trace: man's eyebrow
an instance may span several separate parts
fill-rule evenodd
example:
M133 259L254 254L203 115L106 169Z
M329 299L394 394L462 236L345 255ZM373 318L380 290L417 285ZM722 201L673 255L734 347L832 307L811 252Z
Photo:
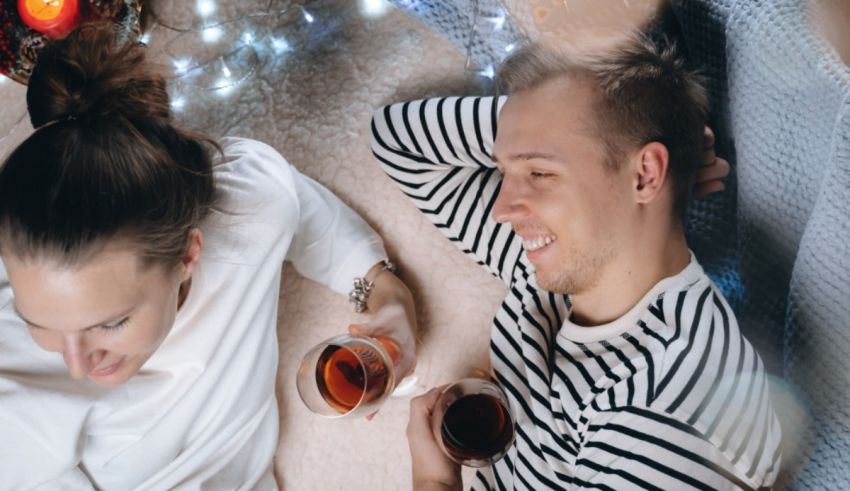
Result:
M524 152L511 155L511 160L530 160L537 159L555 161L559 159L555 155L541 152L535 152Z
M558 157L553 154L542 152L531 151L529 152L523 152L512 154L509 156L508 160L514 161L521 160L532 160L536 159L554 161L561 161ZM500 159L494 152L492 156L493 163L499 163Z
M19 311L15 305L14 310L17 315L26 323L30 326L38 329L42 329L49 330L49 329L43 326L34 323L25 318ZM88 331L102 326L107 325L107 321L102 323L97 324L78 330L81 331ZM115 317L116 318L123 318L131 311L128 311L123 314Z

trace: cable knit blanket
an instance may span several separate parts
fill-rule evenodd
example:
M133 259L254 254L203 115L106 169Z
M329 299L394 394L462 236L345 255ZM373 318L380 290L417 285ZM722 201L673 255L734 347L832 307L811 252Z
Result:
M798 473L798 488L836 489L847 485L850 456L850 328L850 163L850 71L812 29L805 1L783 0L760 2L750 0L734 2L678 2L677 11L693 56L719 81L713 90L719 103L716 119L734 142L737 183L737 210L728 207L718 219L735 223L736 239L727 253L734 259L741 281L736 305L739 321L773 364L799 391L812 416L797 453L789 456L789 467Z
M710 77L710 92L714 102L712 123L718 135L718 153L729 158L734 170L727 192L692 205L687 224L689 243L734 307L743 331L761 352L769 371L775 374L774 392L788 438L785 484L801 489L839 489L850 479L850 286L850 70L814 31L805 0L673 0L673 6L690 59ZM408 10L464 50L469 46L469 25L474 24L474 0L420 1L417 9ZM506 41L496 36L488 43L482 38L469 55L480 64L491 63ZM492 9L496 0L480 0L481 8ZM537 6L536 17L550 13ZM401 7L411 2L395 0Z

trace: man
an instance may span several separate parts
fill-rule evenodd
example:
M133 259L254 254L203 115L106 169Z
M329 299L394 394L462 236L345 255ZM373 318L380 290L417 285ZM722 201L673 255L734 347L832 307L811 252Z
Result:
M771 406L761 359L740 333L732 311L686 246L682 219L703 148L702 142L707 100L703 89L671 48L659 50L648 41L637 38L620 49L597 56L569 57L534 46L507 60L499 76L510 98L443 98L389 106L377 112L373 121L373 151L385 170L431 221L473 258L503 280L510 290L492 324L491 359L498 383L505 389L516 417L516 440L505 458L476 474L473 489L558 489L582 487L605 489L749 489L772 485L780 466L780 428ZM440 391L434 390L412 401L409 433L415 489L460 489L460 470L441 454L430 431L428 416Z

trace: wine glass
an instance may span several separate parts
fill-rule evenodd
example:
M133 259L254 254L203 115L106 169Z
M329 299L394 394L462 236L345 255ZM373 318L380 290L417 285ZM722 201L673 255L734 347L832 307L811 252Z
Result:
M493 382L478 378L464 378L446 387L440 396L432 413L431 424L435 439L442 450L448 457L459 464L471 467L482 467L491 465L504 456L514 441L514 428L515 420L504 392Z
M392 353L398 353L398 349L390 338L358 336L345 334L325 340L309 350L300 363L297 375L296 384L299 395L304 403L312 412L328 417L335 418L370 414L378 408L392 391L395 385Z

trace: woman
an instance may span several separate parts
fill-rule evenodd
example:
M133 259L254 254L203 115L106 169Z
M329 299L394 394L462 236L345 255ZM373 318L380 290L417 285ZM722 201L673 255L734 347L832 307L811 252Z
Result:
M389 335L400 344L399 374L412 370L414 311L410 292L386 267L383 243L367 224L327 190L295 170L274 150L256 141L228 138L212 159L203 140L172 125L164 80L145 63L143 47L120 43L111 27L85 26L42 50L26 95L35 132L9 156L0 172L0 483L0 489L104 489L276 489L271 462L277 444L278 414L274 393L277 362L276 319L282 261L291 260L300 273L345 294L356 276L375 281L365 306L374 320L353 330Z

